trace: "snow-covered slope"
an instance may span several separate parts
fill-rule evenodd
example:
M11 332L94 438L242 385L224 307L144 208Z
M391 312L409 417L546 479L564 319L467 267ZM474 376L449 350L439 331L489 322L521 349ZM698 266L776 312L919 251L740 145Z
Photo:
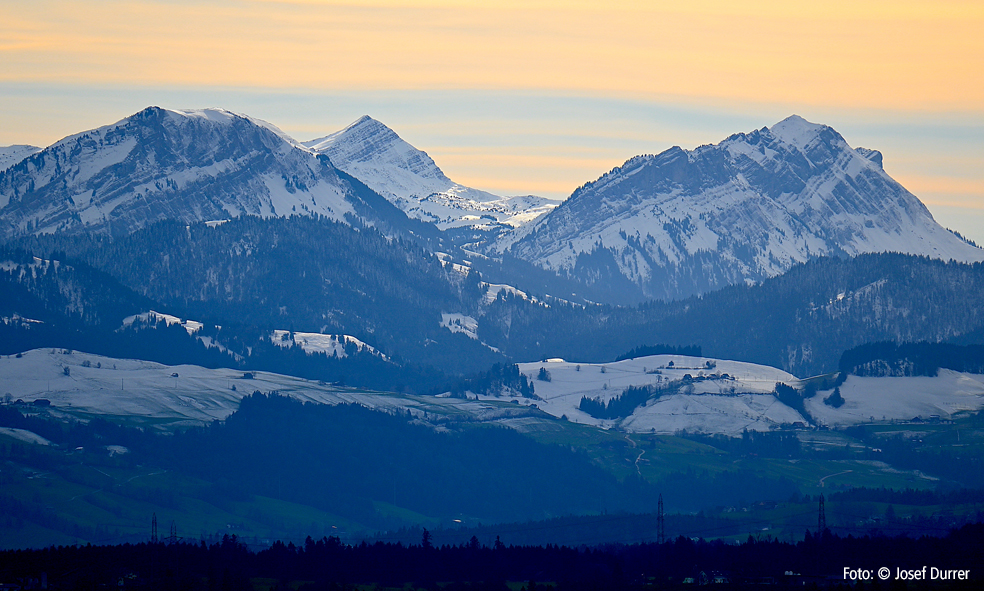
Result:
M805 420L769 394L777 381L796 381L792 376L773 368L718 360L715 370L701 369L708 359L673 356L657 356L606 364L604 374L600 364L578 364L560 362L521 364L522 372L534 375L542 364L551 371L552 382L535 381L536 392L544 401L523 400L524 408L493 397L477 400L354 391L304 379L265 372L205 368L191 365L169 366L147 361L119 359L57 349L39 349L0 358L0 382L13 398L30 404L39 399L50 400L52 412L84 419L99 415L159 428L194 425L223 419L236 410L242 397L254 391L275 391L306 401L331 404L356 403L372 408L417 414L466 415L481 421L495 421L523 416L526 423L511 425L518 428L539 418L531 403L557 418L565 414L573 421L611 428L615 422L596 420L576 409L581 396L611 398L628 386L680 379L686 374L728 374L734 378L696 382L692 392L672 396L639 410L620 425L628 431L670 433L683 429L714 433L740 434L743 428L764 430L773 425ZM676 369L665 369L669 361L675 361ZM659 367L661 375L645 373ZM731 395L731 387L743 393Z
M41 148L28 145L12 145L14 146L0 147L0 172L5 170L20 162L27 157L41 151Z
M282 348L297 347L309 354L323 353L330 357L345 358L351 353L366 352L386 360L387 357L370 345L353 336L341 334L330 334L303 332L295 332L276 329L269 333L268 340L273 344ZM140 328L147 326L153 327L161 321L168 326L179 325L184 328L189 335L194 336L207 347L215 347L222 351L227 349L220 343L216 342L210 337L199 334L204 325L200 322L150 310L139 314L129 316L123 319L122 328L132 327L137 323Z
M215 220L244 215L270 216L321 215L340 221L374 224L381 220L407 219L388 202L354 185L336 170L327 159L311 153L270 124L218 109L179 111L150 107L117 123L68 137L0 172L0 238L27 234L87 230L124 235L163 218L190 222Z
M535 394L544 400L535 402L539 408L556 417L566 416L569 420L608 428L617 427L630 432L674 433L685 429L692 432L717 433L739 435L744 429L762 431L807 420L796 411L779 402L773 394L777 382L798 385L799 379L779 369L748 363L673 355L656 355L603 364L572 363L559 360L519 364L521 371L534 380ZM696 379L678 393L664 395L641 406L629 417L619 420L597 419L578 409L582 397L607 402L631 386L664 385L682 380L688 375ZM535 380L542 366L549 372L550 381Z
M325 137L302 143L315 153L327 155L336 167L357 178L400 208L410 217L434 223L441 229L461 227L519 226L554 208L558 202L534 196L502 197L455 183L448 178L429 155L406 142L387 126L367 116L363 117L342 130Z
M224 419L237 410L241 399L254 391L268 392L275 391L299 400L328 404L357 404L370 408L435 419L439 417L466 416L486 421L538 414L534 409L520 408L505 402L470 401L452 398L364 391L332 386L321 382L266 372L225 369L209 369L191 365L169 366L147 361L120 359L58 349L36 349L14 356L0 356L0 383L12 399L31 404L40 399L50 401L49 413L85 420L97 416L156 429L198 426Z
M981 410L984 406L984 375L965 373L940 368L938 375L934 377L860 377L852 375L840 386L841 395L845 402L838 409L826 404L822 400L831 395L831 391L821 392L805 402L806 410L822 424L833 426L842 426L874 421L909 421L913 419L926 422L935 415L940 419L947 420L957 413Z
M804 401L809 418L779 401L773 393L778 382L798 388L802 385L798 378L772 367L740 362L670 355L658 355L604 364L571 363L560 360L520 364L521 371L534 381L537 407L551 415L586 424L635 432L675 433L682 430L738 436L743 430L760 431L791 426L797 422L836 426L847 426L871 421L912 420L915 416L927 421L934 415L946 420L960 412L976 412L984 409L984 375L940 370L938 377L850 377L840 388L845 404L837 409L822 402L831 392L822 392ZM631 386L665 386L673 381L679 386L647 402L626 418L610 420L597 419L578 409L582 396L606 403ZM541 366L549 372L550 381L536 380Z
M642 298L675 298L712 290L728 284L759 281L785 272L794 264L819 256L892 251L960 261L984 261L984 250L969 245L936 223L924 205L883 170L881 153L864 148L852 149L834 129L792 116L769 128L733 135L717 145L702 146L690 151L675 147L657 155L638 156L578 190L550 214L500 240L496 247L543 267L576 276L589 284L620 276L638 289Z
M179 325L183 327L189 335L195 335L203 326L202 322L182 319L175 316L150 310L150 311L139 314L129 316L123 319L122 323L123 327L130 327L136 322L150 325L154 325L159 322L163 322L168 326L175 325Z
M270 335L271 342L277 346L284 347L298 346L307 353L323 353L330 357L346 358L350 350L355 353L364 351L385 359L387 357L379 352L375 348L352 336L302 332L294 332L282 330L274 330Z
M59 349L38 349L0 358L0 379L4 393L30 404L39 399L50 401L50 413L84 419L99 416L160 429L198 425L224 419L237 409L242 397L255 391L277 391L301 400L328 404L355 403L372 408L429 418L454 417L496 422L520 430L545 428L547 414L603 428L617 428L630 432L671 434L682 430L738 436L744 430L766 430L807 421L801 414L778 401L772 393L778 381L798 387L798 378L774 368L747 363L680 356L660 355L604 364L570 363L559 360L520 364L521 372L534 379L542 366L550 373L550 381L533 380L539 400L482 396L482 400L359 391L269 372L166 365L145 361L118 359ZM851 377L840 387L845 403L839 410L823 404L824 391L805 401L806 410L816 422L836 427L880 420L931 420L934 414L945 420L962 411L980 411L984 406L984 376L941 370L938 377ZM609 400L630 386L658 385L682 381L687 373L696 378L679 391L653 399L622 420L598 420L577 409L582 397Z

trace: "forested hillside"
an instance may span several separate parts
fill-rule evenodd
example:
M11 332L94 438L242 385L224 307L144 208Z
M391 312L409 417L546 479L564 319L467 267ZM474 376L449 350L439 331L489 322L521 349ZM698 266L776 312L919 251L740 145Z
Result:
M654 301L632 307L571 304L530 289L534 299L505 288L488 297L486 278L464 266L446 264L415 242L385 238L371 229L358 230L319 218L270 219L242 218L217 226L160 223L118 240L88 236L47 236L28 239L20 244L34 255L80 260L111 275L115 280L183 317L222 327L222 340L238 355L246 356L274 329L353 335L398 362L433 367L453 375L474 374L502 361L519 362L556 357L582 362L608 362L636 348L659 344L699 348L705 356L772 365L803 377L837 370L841 352L869 342L984 342L984 266L895 254L870 254L846 259L822 258L794 267L787 273L756 285L736 286L677 302ZM467 331L448 325L449 314L475 325Z
M388 239L371 229L359 230L321 218L301 217L266 219L244 217L216 226L162 222L123 238L48 236L24 240L23 247L48 254L61 252L100 268L134 290L165 305L183 317L223 326L226 331L241 332L244 347L252 346L261 333L275 329L353 335L397 360L434 365L455 364L455 371L479 371L505 358L462 334L454 334L441 327L442 312L474 313L482 294L477 277L445 269L435 255L410 241Z
M848 259L825 258L798 265L783 275L752 286L733 286L702 296L669 303L654 301L634 307L612 308L554 304L548 308L535 306L519 298L502 298L493 303L479 325L479 338L518 359L557 357L580 361L612 360L635 347L660 343L682 346L698 345L705 356L746 361L774 366L803 377L837 370L841 352L861 344L878 341L909 342L919 341L940 342L977 334L984 323L984 264L971 265L896 254L870 254Z

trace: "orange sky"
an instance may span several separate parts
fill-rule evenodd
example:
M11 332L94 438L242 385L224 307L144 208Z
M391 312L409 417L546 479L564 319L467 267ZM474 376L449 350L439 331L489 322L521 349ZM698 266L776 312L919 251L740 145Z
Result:
M6 0L0 11L0 80L199 85L325 89L380 88L471 88L556 90L681 100L774 101L847 107L981 111L984 98L984 2L873 2L855 1L738 3L733 1L643 2L334 2L314 0L226 1L196 2L132 0Z
M209 89L232 89L239 93L343 93L406 91L439 93L467 91L516 92L633 102L762 117L758 125L770 125L794 112L838 128L852 144L863 140L837 121L860 121L869 116L882 122L943 115L984 131L984 2L830 0L823 2L689 0L685 2L560 0L479 2L463 0L344 2L321 0L5 0L0 6L0 143L50 143L68 134L125 117L146 104L136 104L94 123L71 123L46 115L38 104L52 101L48 88L70 98L73 88L104 89L108 104L120 90L146 89L151 104L161 89L197 89L206 101ZM457 181L497 191L564 193L635 154L617 150L553 150L564 125L583 128L591 117L572 112L570 121L554 118L544 140L484 141L423 145ZM967 151L965 143L949 147L968 163L915 170L885 165L924 200L984 210L984 148ZM493 117L449 117L443 125L509 126ZM699 141L716 141L746 126L685 134ZM331 121L333 128L310 129L310 137L331 132L364 113L343 113ZM420 122L388 119L366 109L402 134ZM670 128L678 137L667 141L689 147L680 121ZM168 107L237 106L225 104L161 104ZM648 152L668 148L651 135ZM892 145L878 145L887 155L892 156ZM918 152L897 155L919 161Z

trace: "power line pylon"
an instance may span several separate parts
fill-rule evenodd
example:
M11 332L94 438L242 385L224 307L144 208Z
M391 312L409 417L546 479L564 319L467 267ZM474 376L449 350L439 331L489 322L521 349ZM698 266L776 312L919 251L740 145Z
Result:
M660 493L658 500L657 525L657 540L659 544L663 544L665 541L665 525L663 499Z
M153 513L152 524L151 543L155 545L158 541L158 529L156 513Z
M818 523L818 527L817 534L818 538L822 538L823 534L827 528L826 524L825 511L825 502L824 495L821 493L819 501Z

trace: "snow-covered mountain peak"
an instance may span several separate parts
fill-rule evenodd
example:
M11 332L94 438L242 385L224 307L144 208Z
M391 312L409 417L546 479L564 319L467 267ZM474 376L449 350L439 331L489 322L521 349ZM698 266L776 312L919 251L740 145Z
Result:
M629 292L633 283L639 291L634 298L674 298L713 290L728 284L759 281L783 273L793 265L820 256L838 256L890 251L968 262L984 260L984 250L968 245L937 224L925 205L883 171L881 153L868 149L853 149L837 131L794 115L770 127L730 136L719 144L702 146L689 151L674 147L654 156L637 156L579 189L557 209L513 237L500 238L496 248L543 267L575 276L591 285L609 286L616 298Z
M355 121L338 131L321 138L302 143L315 151L322 151L335 143L349 141L354 137L363 138L373 138L374 142L384 145L402 140L397 133L384 124L368 115L363 115Z
M149 106L134 114L114 123L78 133L67 137L46 149L49 150L61 146L71 146L90 141L101 142L109 138L125 136L131 138L136 134L145 136L149 133L177 133L183 136L194 136L199 140L199 149L208 149L201 134L205 133L212 137L229 134L232 127L239 125L242 129L257 128L271 132L277 138L267 137L267 143L277 144L282 141L292 145L299 145L296 141L277 127L265 121L222 109L213 108L201 109L168 109L155 106Z
M801 149L805 148L816 139L822 131L829 128L824 125L814 124L799 116L794 114L777 123L767 130L774 136L774 137L787 144Z
M277 126L267 121L244 114L234 112L219 108L191 109L160 109L155 106L149 109L158 109L170 116L175 124L180 125L192 121L198 121L221 125L231 125L238 121L247 122L258 127L263 128L272 132L286 143L298 147L302 147L299 142L284 132Z
M450 180L427 153L412 146L386 125L365 115L343 129L327 136L301 143L315 154L326 154L334 166L355 177L400 208L410 217L433 223L442 229L462 227L489 228L493 226L518 226L553 208L557 202L537 197L502 197L458 184Z
M164 112L177 119L181 118L202 119L219 123L227 123L231 121L239 115L227 110L215 108L207 108L205 109L180 109L176 110L168 109L164 109Z
M0 237L67 231L91 231L122 235L165 218L188 223L250 215L265 217L300 215L318 215L346 223L381 224L394 231L408 220L389 203L352 185L348 177L341 177L328 159L311 152L268 122L220 109L173 110L151 106L115 123L67 137L0 174Z
M369 135L376 136L385 140L392 141L400 137L394 131L384 124L368 115L363 115L356 120L343 128L324 137L303 143L313 149L318 150L327 146L345 137L353 135Z
M443 189L450 181L432 159L424 152L413 147L387 126L366 115L341 130L321 138L301 143L315 153L326 154L335 165L358 178L385 196L388 192L395 197L408 190L413 197L423 197ZM384 191L374 186L369 180L375 181ZM377 175L367 174L376 169ZM364 180L360 174L367 175Z

